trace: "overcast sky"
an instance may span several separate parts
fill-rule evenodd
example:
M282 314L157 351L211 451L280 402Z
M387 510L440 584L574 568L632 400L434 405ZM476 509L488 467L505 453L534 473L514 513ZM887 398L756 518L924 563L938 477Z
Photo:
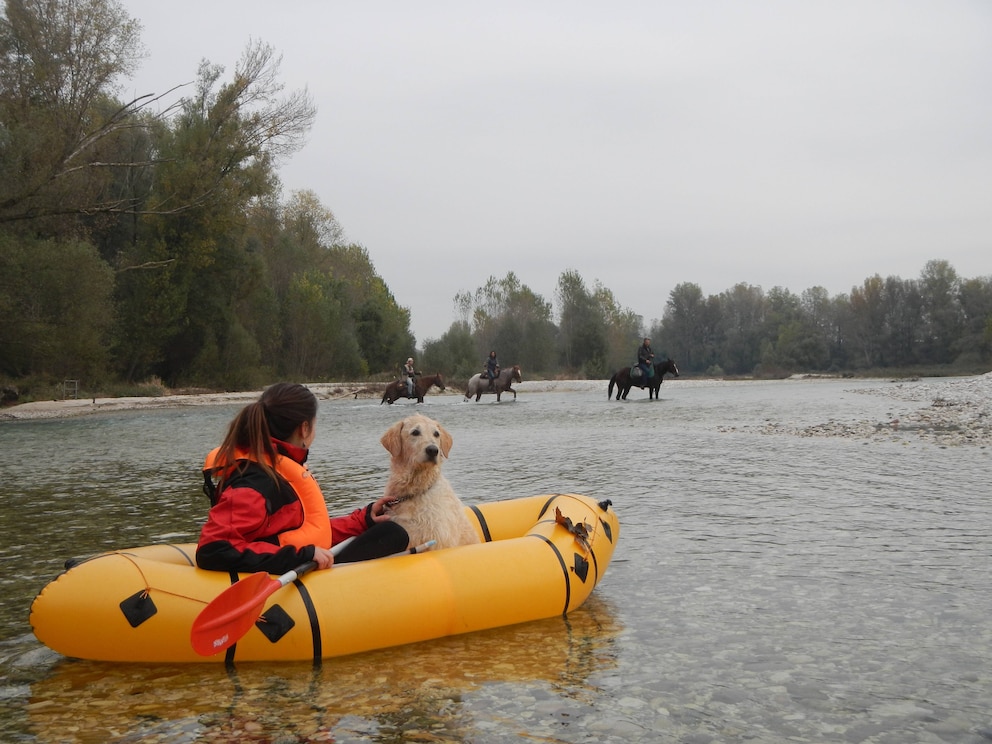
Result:
M226 67L226 82L250 39L268 42L282 55L281 76L288 89L306 88L319 108L307 146L279 168L285 190L310 189L333 211L350 241L363 245L400 305L410 309L417 342L440 337L457 318L452 298L511 272L550 303L561 272L577 270L591 290L598 281L647 324L662 316L670 291L681 282L697 283L708 296L743 283L796 292L820 285L836 296L875 274L915 279L930 259L945 259L965 278L992 275L992 2L977 0L602 1L470 3L357 0L121 0L125 9L142 23L148 57L126 92L157 93L194 78L201 58Z

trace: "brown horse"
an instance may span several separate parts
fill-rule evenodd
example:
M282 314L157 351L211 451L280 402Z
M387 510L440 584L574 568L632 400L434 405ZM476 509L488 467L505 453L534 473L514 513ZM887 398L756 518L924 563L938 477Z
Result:
M441 391L445 390L444 380L440 373L430 376L420 376L415 379L413 396L409 394L406 378L389 383L386 387L380 405L387 402L392 405L398 398L416 398L418 403L423 403L425 395L432 386L438 387Z
M658 397L665 373L670 371L675 377L679 377L679 372L674 360L668 359L666 361L654 364L654 375L645 381L643 376L636 378L631 378L631 368L625 366L611 377L608 388L608 398L612 398L614 385L618 386L616 400L626 399L632 385L641 388L647 387L649 391L649 399Z
M487 378L483 378L482 374L477 374L470 378L465 396L466 401L473 397L478 401L483 393L495 393L499 403L502 392L511 392L516 400L516 393L511 386L512 382L522 383L522 377L521 370L519 365L513 365L512 367L500 370L498 375L493 381L493 388L489 387Z

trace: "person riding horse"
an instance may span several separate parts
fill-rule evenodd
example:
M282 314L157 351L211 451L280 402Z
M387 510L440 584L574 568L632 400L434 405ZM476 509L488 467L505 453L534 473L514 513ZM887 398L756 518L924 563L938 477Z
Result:
M638 361L636 366L640 369L645 380L653 374L653 362L654 354L650 346L651 338L645 337L642 343L638 348L637 353L637 357Z
M484 373L488 379L488 385L490 390L494 389L494 379L499 376L500 367L494 350L490 352L488 359L487 357Z
M404 367L404 372L407 379L407 395L411 398L415 397L414 393L415 385L415 378L417 374L414 368L414 362L412 357L408 358Z

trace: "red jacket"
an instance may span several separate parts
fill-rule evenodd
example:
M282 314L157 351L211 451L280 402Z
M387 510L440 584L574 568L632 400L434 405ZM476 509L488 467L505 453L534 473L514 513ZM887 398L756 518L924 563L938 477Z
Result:
M196 552L197 565L204 569L243 572L265 571L276 574L284 573L312 559L315 545L295 546L291 544L281 545L279 535L300 528L304 522L304 510L299 496L287 480L279 476L277 483L259 464L246 459L238 461L241 466L229 475L202 529ZM369 505L346 516L330 519L332 544L363 532L373 525ZM300 464L306 461L307 450L281 441L274 441L280 453ZM204 471L206 478L216 472L214 467Z

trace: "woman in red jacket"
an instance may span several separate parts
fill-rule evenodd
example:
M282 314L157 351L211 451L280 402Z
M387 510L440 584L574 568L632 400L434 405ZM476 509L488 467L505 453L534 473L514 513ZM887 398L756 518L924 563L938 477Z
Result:
M209 454L204 465L204 490L212 503L208 518L202 529L196 553L196 564L203 569L243 572L265 571L279 575L313 559L321 569L330 567L335 560L329 548L349 537L357 537L337 558L338 563L385 556L408 548L408 533L386 513L386 496L345 516L330 518L320 489L305 463L314 438L318 403L312 392L303 385L279 382L266 389L259 400L246 406L232 421L222 445Z

